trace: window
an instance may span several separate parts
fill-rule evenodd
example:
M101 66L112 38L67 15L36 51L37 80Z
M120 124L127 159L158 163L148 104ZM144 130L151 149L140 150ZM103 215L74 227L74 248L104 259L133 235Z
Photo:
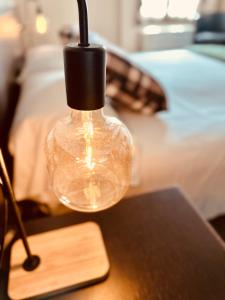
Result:
M0 12L4 12L6 10L10 9L13 5L13 1L11 0L0 0Z
M142 0L141 2L140 13L142 18L145 19L153 19L157 20L170 19L180 19L193 20L195 19L197 15L197 11L199 3L199 0Z

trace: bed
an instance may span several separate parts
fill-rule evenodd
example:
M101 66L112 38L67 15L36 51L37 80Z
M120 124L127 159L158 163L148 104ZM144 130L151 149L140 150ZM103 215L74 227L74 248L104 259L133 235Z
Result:
M225 64L221 61L194 53L189 50L183 49L148 53L139 53L130 55L131 59L152 74L160 82L167 94L169 107L168 111L159 113L151 117L137 114L126 110L115 111L109 104L106 108L108 114L117 115L130 129L135 141L135 152L133 182L127 196L135 195L172 186L179 186L205 218L209 219L225 213L225 70ZM58 118L67 113L62 57L62 50L60 46L49 45L33 51L28 64L21 76L22 92L16 112L10 135L9 146L10 151L14 157L14 186L17 199L31 198L46 203L53 209L57 208L58 202L49 187L44 150L45 139L48 132Z

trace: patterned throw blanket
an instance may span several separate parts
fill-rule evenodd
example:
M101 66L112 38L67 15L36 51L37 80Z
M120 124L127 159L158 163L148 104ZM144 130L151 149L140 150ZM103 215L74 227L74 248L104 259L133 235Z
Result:
M90 42L98 44L102 44L106 46L107 54L107 80L106 95L111 99L114 106L116 108L124 107L133 111L150 116L156 113L167 109L167 100L165 92L160 84L150 73L145 71L141 68L132 60L127 52L106 40L97 34L92 32L90 35Z
M225 62L225 45L218 45L212 44L209 44L205 45L193 45L188 47L188 49L196 53L210 57L216 59L220 60Z
M146 115L152 115L157 112L167 109L167 102L165 93L161 86L149 73L145 72L138 66L132 61L128 57L128 55L122 55L111 48L108 48L107 51L108 58L107 63L107 85L106 92L107 96L111 98L116 107L121 105L126 107L134 111L139 112Z

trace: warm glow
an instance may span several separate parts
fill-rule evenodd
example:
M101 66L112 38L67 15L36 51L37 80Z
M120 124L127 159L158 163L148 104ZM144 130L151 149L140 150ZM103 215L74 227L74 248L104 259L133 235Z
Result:
M35 26L36 24L36 31L40 34L45 34L47 32L48 28L47 20L46 19L43 14L39 13L41 14L37 14L36 19Z
M93 170L95 165L94 161L93 160L93 146L92 148L93 140L93 136L94 132L92 118L92 113L91 113L87 111L82 113L83 122L83 126L85 143L85 150L86 154L85 158L86 164L89 170Z
M88 112L82 112L83 126L84 137L85 143L85 160L87 168L90 170L90 176L92 175L91 173L95 171L94 170L95 165L93 155L93 146L94 148L93 142L94 132L93 123L92 116L93 118L92 112L86 111ZM84 190L84 196L85 194L87 200L90 201L93 210L97 210L97 199L101 197L101 191L97 184L93 183L95 182L90 181L88 185Z
M166 15L167 15L172 18L193 19L195 19L197 14L197 10L199 2L199 0L156 0L158 1L150 0L142 0L142 3L140 11L141 16L144 18L162 19L166 17Z
M90 209L94 211L98 209L97 198L98 200L101 196L101 191L97 185L90 182L87 187L87 188L84 189L84 194L86 197L86 199L90 201L92 209Z
M7 15L6 16L2 16L0 20L0 35L3 39L3 37L12 38L17 37L21 29L21 27L18 22L17 22L13 16Z

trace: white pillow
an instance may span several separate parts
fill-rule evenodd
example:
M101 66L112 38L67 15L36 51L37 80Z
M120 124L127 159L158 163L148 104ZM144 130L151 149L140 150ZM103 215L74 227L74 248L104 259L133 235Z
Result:
M19 79L21 83L22 82L28 78L30 76L36 73L42 72L44 71L63 70L64 67L63 62L63 47L60 45L45 45L33 48L32 48L27 52L25 65L21 75Z

